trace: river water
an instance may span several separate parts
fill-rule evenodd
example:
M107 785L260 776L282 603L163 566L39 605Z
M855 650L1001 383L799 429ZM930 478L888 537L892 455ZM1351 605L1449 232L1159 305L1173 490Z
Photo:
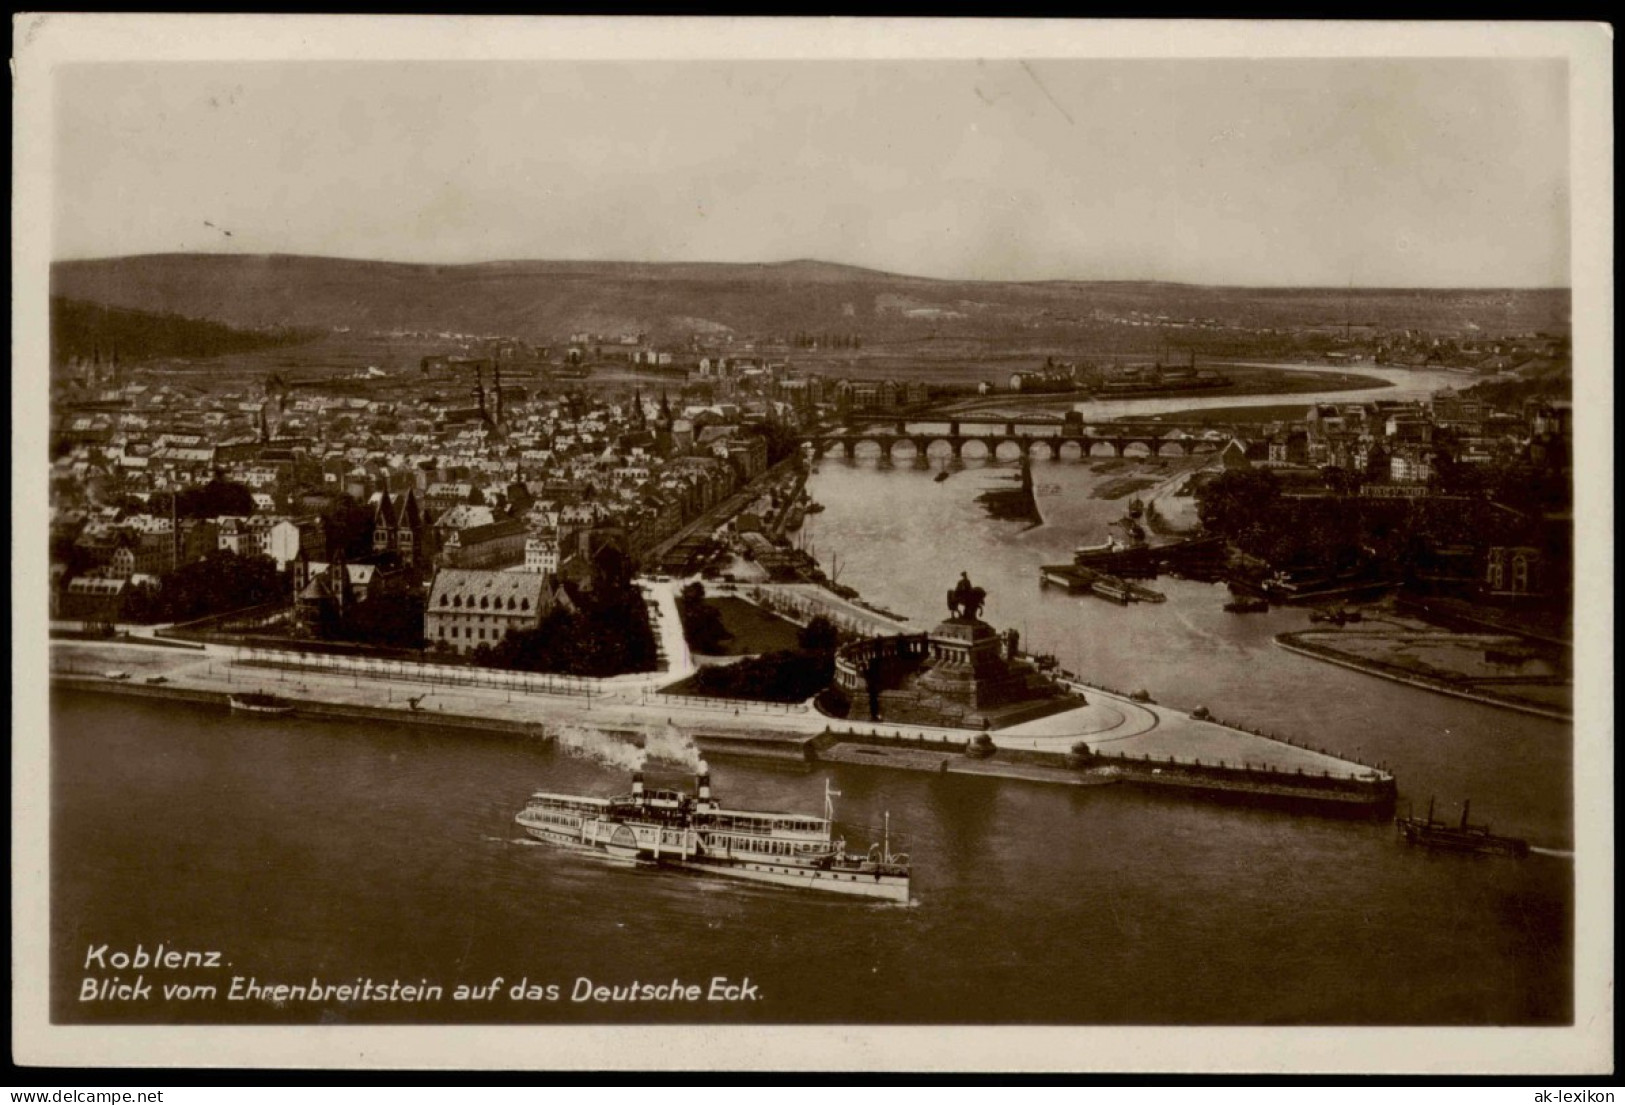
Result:
M975 493L1010 477L1011 467L973 464L938 483L930 470L825 459L809 488L827 511L811 517L809 541L841 552L841 581L925 626L935 622L961 569L990 593L984 617L1099 683L1128 688L1390 765L1405 801L1437 795L1445 814L1470 795L1475 814L1542 847L1526 861L1433 855L1402 846L1390 825L1170 798L1122 787L1080 789L822 764L812 770L724 760L713 765L718 792L743 806L818 812L826 778L842 793L837 813L852 841L874 839L887 811L915 862L914 905L881 905L630 868L523 842L511 818L534 788L607 795L625 789L625 773L585 739L572 748L450 731L295 719L245 720L208 708L63 692L53 701L53 1013L62 1022L267 1023L632 1022L1110 1024L1552 1024L1570 1019L1573 893L1569 727L1423 692L1283 652L1270 639L1304 614L1224 615L1219 587L1162 579L1166 605L1126 607L1041 589L1035 569L1100 536L1123 504L1089 497L1104 476L1075 461L1034 464L1047 524L1030 530L984 517ZM410 1003L211 1001L80 1002L87 948L220 949L229 969L184 973L183 980L346 983L360 977L444 986L441 1000ZM613 986L728 976L757 986L757 1001L614 1004L569 1000L578 978ZM560 986L559 1001L514 1000L508 988L521 979ZM454 1001L456 984L484 985L503 976L499 998ZM656 781L683 782L680 767L653 765Z
M1376 400L1412 401L1429 398L1438 390L1466 388L1479 380L1475 375L1439 369L1409 369L1360 364L1341 366L1272 362L1269 366L1302 372L1347 373L1381 380L1389 386L1379 388L1335 389L1297 394L1262 394L1225 396L1221 394L1174 396L1141 399L1129 398L1096 399L1076 404L1075 408L1089 418L1108 418L1154 416L1199 409L1306 404L1317 402L1366 402Z

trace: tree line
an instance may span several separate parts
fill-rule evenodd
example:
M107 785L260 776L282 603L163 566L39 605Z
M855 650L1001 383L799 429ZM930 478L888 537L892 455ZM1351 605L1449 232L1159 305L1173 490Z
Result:
M227 550L216 550L165 575L161 587L144 583L132 584L126 588L123 618L139 624L182 622L272 602L286 596L284 577L271 557L260 554L241 555Z
M596 556L589 584L583 588L568 582L562 585L570 601L554 606L536 629L513 632L493 645L481 645L472 654L476 664L512 670L594 677L654 670L659 655L643 592L633 583L631 563L611 546Z
M242 330L217 322L172 314L160 314L108 306L60 297L50 298L50 327L53 358L59 364L74 358L100 358L108 364L115 350L123 363L159 357L209 357L300 344L314 339L321 331L288 327L260 330Z
M798 649L769 652L726 665L700 668L687 683L690 693L713 697L792 703L803 702L829 686L834 676L834 654L839 642L839 630L829 618L819 614L798 632Z
M1330 467L1322 473L1337 495L1328 497L1293 497L1285 495L1281 478L1267 470L1230 471L1205 482L1196 491L1198 513L1206 532L1225 537L1238 551L1274 567L1332 571L1371 567L1398 578L1411 578L1429 559L1435 546L1540 543L1544 496L1555 492L1554 479L1533 466L1516 464L1480 466L1460 465L1458 471L1436 478L1435 489L1451 497L1420 499L1356 498L1352 493L1361 481L1352 474Z

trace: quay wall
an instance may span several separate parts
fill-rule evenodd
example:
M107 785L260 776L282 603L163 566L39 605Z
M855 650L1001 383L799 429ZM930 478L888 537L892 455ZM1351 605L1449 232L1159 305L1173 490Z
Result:
M792 761L806 763L814 759L811 736L805 740L785 739L755 739L748 737L700 733L694 733L692 739L702 754Z
M484 732L531 736L537 735L536 726L507 719L395 708L336 703L301 698L294 704L296 716L355 721L382 721L394 724L409 724L440 728L473 729ZM159 686L53 673L51 684L67 689L191 703L229 709L230 693L163 685Z
M1097 754L1093 762L1119 770L1125 780L1143 785L1311 799L1357 806L1378 807L1391 804L1397 792L1393 778L1360 780L1323 774L1296 773L1229 765L1209 765L1169 764L1150 758L1140 759Z
M1372 811L1392 803L1393 777L1376 772L1364 779L1266 771L1218 763L1195 763L1099 753L1075 764L1066 754L1000 749L988 757L969 756L968 743L940 738L923 729L916 735L889 726L887 736L872 728L867 733L855 725L825 727L823 733L775 732L775 724L766 718L741 720L748 728L737 734L685 725L701 753L807 763L819 760L819 751L837 742L900 749L914 749L952 757L946 771L1055 783L1070 782L1103 768L1111 769L1125 781L1153 787L1228 796L1236 800L1297 801L1316 806ZM533 738L546 738L546 725L495 716L409 709L404 703L398 706L346 704L304 699L295 702L296 715L340 720L415 725ZM53 685L81 690L208 705L227 710L230 692L53 673ZM627 723L610 715L592 725L613 735Z

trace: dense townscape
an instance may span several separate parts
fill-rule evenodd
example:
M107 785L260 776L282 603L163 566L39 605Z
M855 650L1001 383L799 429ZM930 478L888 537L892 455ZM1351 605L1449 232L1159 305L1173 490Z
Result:
M621 614L646 627L631 579L638 569L720 574L734 552L781 577L835 584L790 542L801 512L802 440L880 415L944 416L1000 396L1073 402L1120 391L1176 395L1229 382L1210 365L1057 359L974 385L827 376L805 365L820 350L860 350L862 337L847 333L651 342L646 334L573 333L551 346L449 333L383 333L392 351L430 346L413 366L301 377L275 370L196 372L189 357L311 341L310 331L255 332L58 302L51 496L52 615L96 632L119 623L184 623L386 650L416 650L503 666L597 674L651 667L657 657L645 630L632 645L613 630ZM1337 336L1321 356L1329 363L1437 364L1462 370L1463 385L1421 401L1314 403L1301 420L1246 423L1207 433L1193 451L1215 454L1200 482L1204 523L1252 561L1255 574L1372 569L1472 601L1530 597L1566 603L1572 430L1565 341L1548 335L1438 336L1409 331ZM561 636L605 640L605 648L545 646Z

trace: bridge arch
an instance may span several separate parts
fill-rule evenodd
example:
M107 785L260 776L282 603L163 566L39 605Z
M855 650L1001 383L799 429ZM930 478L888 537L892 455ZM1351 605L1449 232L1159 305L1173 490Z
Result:
M1183 457L1187 455L1187 449L1185 443L1179 440L1169 440L1159 443L1156 452L1158 456L1167 457Z
M1021 441L1011 438L1002 438L995 441L992 448L992 458L1002 461L1011 461L1018 460L1023 456L1024 452Z
M1057 459L1074 461L1080 460L1087 455L1085 443L1077 440L1067 440L1060 445L1056 453Z
M1123 457L1133 457L1142 458L1154 455L1153 443L1142 440L1127 440L1120 442L1119 455Z
M1097 440L1088 444L1087 451L1087 457L1107 457L1114 458L1119 456L1119 449L1116 442L1108 440Z

